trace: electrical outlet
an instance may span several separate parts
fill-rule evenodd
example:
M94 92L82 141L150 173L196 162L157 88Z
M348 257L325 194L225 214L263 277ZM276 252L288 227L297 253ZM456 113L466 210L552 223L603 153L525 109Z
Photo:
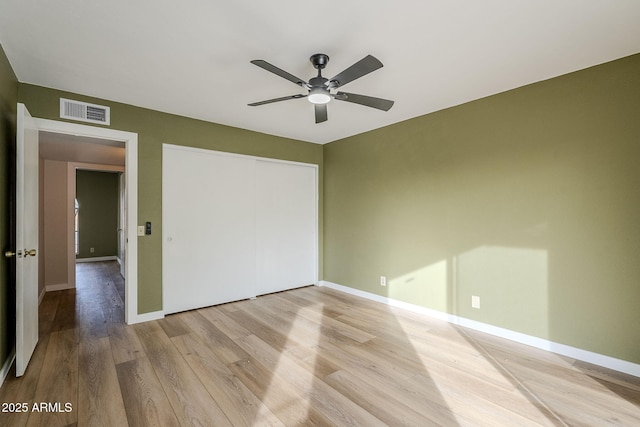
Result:
M95 250L92 246L90 249L90 253L94 253L95 251Z
M479 309L480 309L480 297L478 296L472 296L471 304L472 308Z
M387 286L386 276L380 276L380 285L383 286Z

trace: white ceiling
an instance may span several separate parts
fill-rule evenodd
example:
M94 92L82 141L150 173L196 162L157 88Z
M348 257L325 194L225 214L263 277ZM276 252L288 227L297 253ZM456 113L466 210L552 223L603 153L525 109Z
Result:
M39 154L43 159L70 162L123 166L125 165L125 152L124 143L120 141L115 141L64 134L40 131L39 134Z
M330 0L319 2L296 0L136 0L89 1L85 0L0 0L0 39L19 81L89 95L143 107L305 141L324 143L384 126L486 96L640 52L640 0ZM331 101L328 122L315 125L312 105L302 98L251 108L248 103L302 92L299 87L249 63L252 59L263 59L305 80L316 74L307 58L314 53L327 53L331 59L324 74L329 78L370 53L382 61L385 67L344 86L344 91L396 100L389 113L345 102Z

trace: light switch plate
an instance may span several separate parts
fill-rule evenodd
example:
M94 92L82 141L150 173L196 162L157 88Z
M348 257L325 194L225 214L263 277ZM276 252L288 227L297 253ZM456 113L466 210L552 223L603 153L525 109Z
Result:
M145 234L145 226L138 226L137 229L137 235L140 236L144 236Z

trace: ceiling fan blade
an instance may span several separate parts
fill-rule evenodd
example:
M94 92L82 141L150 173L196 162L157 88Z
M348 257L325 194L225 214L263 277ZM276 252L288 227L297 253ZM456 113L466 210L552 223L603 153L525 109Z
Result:
M248 106L258 106L271 103L288 100L293 99L297 99L307 97L307 95L300 94L296 94L296 95L289 96L271 99L248 104Z
M322 122L327 121L328 117L327 112L327 104L315 104L315 120L316 124Z
M260 67L300 86L305 88L309 87L306 81L295 76L267 62L263 60L252 60L251 63Z
M335 99L338 100L354 103L374 108L385 111L387 111L394 105L394 101L379 98L356 94L343 92L337 92L334 96Z
M329 80L329 88L335 88L346 85L348 83L384 66L379 60L371 55L369 55L362 59Z

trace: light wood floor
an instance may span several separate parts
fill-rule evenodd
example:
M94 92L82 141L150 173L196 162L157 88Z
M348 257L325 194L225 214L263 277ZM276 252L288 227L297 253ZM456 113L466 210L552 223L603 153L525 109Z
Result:
M47 293L40 307L40 341L25 376L15 380L12 372L0 391L0 403L27 402L30 408L26 413L0 413L1 426L140 426L350 425L365 426L385 425L444 426L607 425L640 426L640 379L607 370L348 295L326 288L310 287L174 315L161 320L130 326L123 325L122 281L113 262L78 265L78 290ZM60 403L58 412L33 412L33 403Z

